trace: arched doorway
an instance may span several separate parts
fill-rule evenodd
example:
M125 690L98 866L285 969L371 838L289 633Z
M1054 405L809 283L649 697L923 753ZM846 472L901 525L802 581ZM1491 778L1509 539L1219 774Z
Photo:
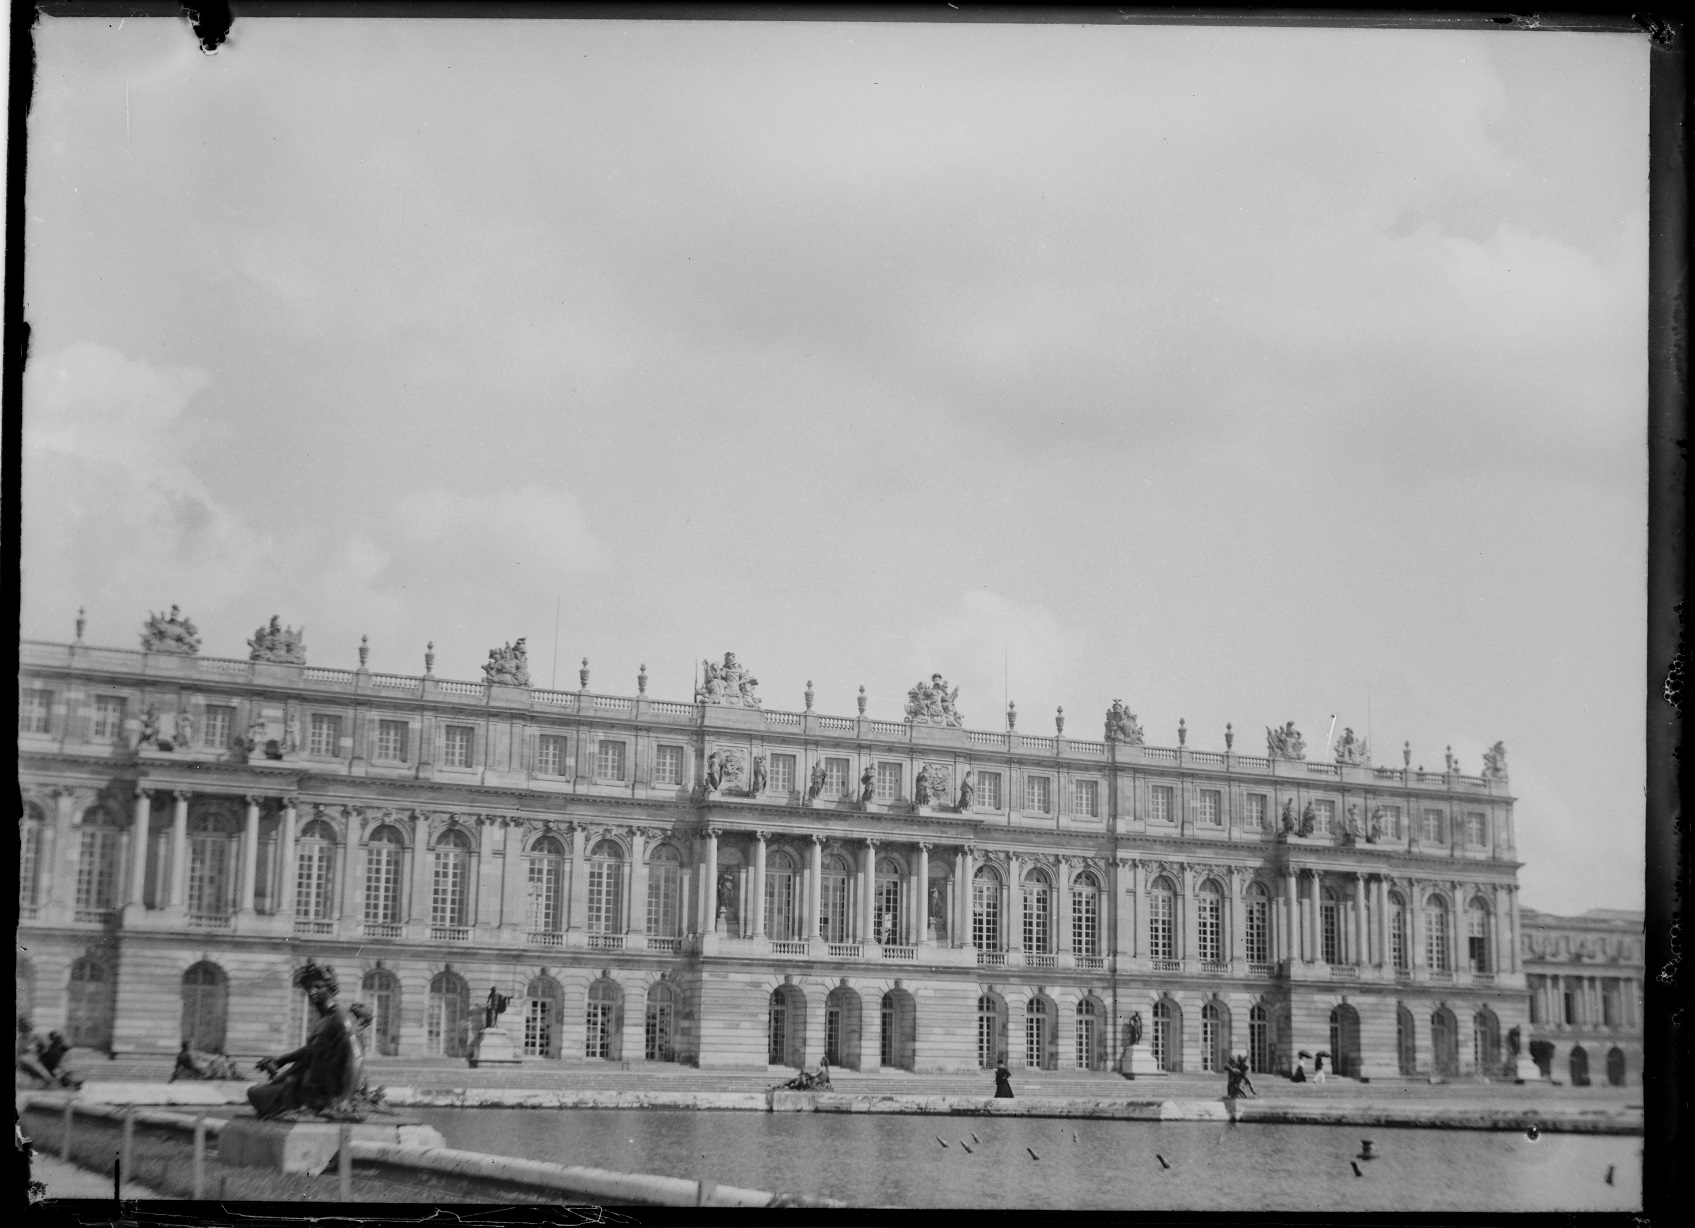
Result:
M1588 1054L1581 1045L1575 1045L1571 1051L1569 1059L1569 1068L1570 1082L1572 1086L1590 1086Z
M1050 1070L1057 1068L1057 1011L1053 1002L1043 994L1038 993L1028 1000L1026 1008L1026 1067Z
M109 968L104 962L91 956L85 956L76 960L71 967L68 988L65 1036L68 1043L74 1047L108 1050L111 1044L113 1017L113 986Z
M1181 1072L1181 1010L1175 1002L1168 998L1162 998L1153 1005L1149 1042L1152 1054L1159 1069L1172 1073Z
M1456 1077L1459 1072L1459 1058L1457 1022L1452 1011L1443 1005L1431 1014L1431 1036L1434 1074L1443 1077Z
M980 1068L991 1069L1007 1058L1008 1046L1008 1025L1006 1004L999 994L985 991L978 999L977 1051Z
M1399 1004L1396 1013L1396 1037L1398 1068L1400 1074L1404 1076L1415 1075L1417 1067L1415 1025L1413 1013L1406 1005Z
M649 987L646 1004L644 1030L644 1058L649 1061L674 1062L676 1058L675 1050L677 1003L677 991L666 981L660 980Z
M380 966L367 973L361 981L361 995L372 1011L372 1046L377 1054L384 1056L397 1056L399 1051L400 1007L400 983L394 973Z
M845 985L838 985L829 992L826 1001L826 1015L825 1060L827 1064L855 1070L860 1068L862 1026L861 1017L861 999L856 991Z
M1253 1073L1269 1073L1273 1071L1273 1055L1270 1031L1270 1013L1263 1003L1256 1003L1249 1011L1249 1041L1248 1054L1250 1069Z
M1202 1071L1216 1073L1222 1072L1230 1058L1230 1020L1227 1008L1217 998L1204 1003L1201 1010L1200 1062Z
M532 979L525 990L523 1056L556 1059L560 1056L560 1025L562 1021L563 991L559 983L551 976L544 973Z
M223 1053L227 1022L227 977L219 966L208 961L201 961L190 967L183 975L181 988L182 1002L181 1037L193 1049L209 1053Z
M768 1010L768 1064L797 1067L804 1066L805 998L800 988L790 982L776 987L770 995Z
M1358 1078L1360 1066L1360 1047L1359 1018L1357 1010L1351 1004L1343 1003L1333 1008L1330 1014L1330 1041L1331 1063L1335 1074L1345 1077Z
M604 975L591 983L588 993L585 1018L586 1031L584 1057L620 1061L623 1025L623 994L620 984Z
M1626 1082L1626 1060L1625 1055L1621 1049L1615 1046L1608 1051L1606 1065L1608 1082L1611 1086L1620 1087L1624 1086Z
M1079 1068L1091 1070L1105 1070L1107 1062L1107 1053L1104 1005L1090 994L1079 999L1076 1010L1076 1063Z
M880 1063L883 1067L912 1071L914 1067L915 1036L916 1032L915 1003L911 994L903 988L895 988L884 993L881 1004Z
M1475 1074L1489 1076L1498 1073L1501 1061L1499 1027L1496 1017L1492 1011L1485 1007L1475 1013L1473 1023L1473 1062Z
M463 978L451 970L444 970L433 978L430 984L426 1025L426 1052L431 1056L463 1057L469 1053L471 1022L469 1014L469 988Z

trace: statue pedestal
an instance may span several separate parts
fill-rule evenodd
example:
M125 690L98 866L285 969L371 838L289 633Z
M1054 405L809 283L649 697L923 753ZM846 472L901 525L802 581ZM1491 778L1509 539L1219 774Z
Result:
M1122 1056L1120 1066L1121 1073L1128 1075L1132 1078L1147 1076L1163 1076L1168 1073L1160 1068L1153 1056L1150 1047L1144 1044L1137 1044L1127 1049Z
M218 1138L218 1156L222 1162L234 1165L267 1168L277 1172L316 1174L322 1173L339 1152L341 1123L320 1121L270 1121L239 1117L228 1120ZM444 1139L434 1128L406 1119L353 1123L349 1127L351 1139L419 1147L445 1147Z
M1527 1083L1540 1081L1543 1077L1541 1070L1527 1053L1522 1052L1515 1058L1515 1079Z
M472 1069L482 1066L520 1066L523 1059L514 1051L509 1035L502 1029L485 1027L480 1033L467 1060Z

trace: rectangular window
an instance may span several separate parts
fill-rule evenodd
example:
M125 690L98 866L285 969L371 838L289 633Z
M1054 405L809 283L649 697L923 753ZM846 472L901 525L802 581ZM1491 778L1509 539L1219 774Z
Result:
M1391 959L1394 969L1403 970L1409 969L1409 958L1407 940L1407 916L1405 910L1398 902L1392 901L1390 907L1390 929Z
M234 719L234 707L209 704L205 710L205 718L202 736L202 746L208 749L220 750L228 748L231 744Z
M825 874L822 881L821 922L822 935L827 942L842 943L847 942L848 898L847 892L848 880L846 876Z
M1488 845L1486 816L1481 812L1467 812L1466 823L1467 844L1472 847L1484 847Z
M53 691L40 689L20 690L19 732L45 734L50 732Z
M1219 826L1222 822L1222 796L1219 790L1201 790L1199 794L1199 822L1204 825Z
M977 805L982 808L999 811L1003 808L1002 784L1002 773L993 771L978 772L979 786Z
M839 797L847 795L849 791L850 761L845 758L826 758L825 763L825 793L831 796Z
M1316 820L1315 825L1315 834L1327 835L1335 833L1336 827L1335 821L1336 809L1336 803L1331 800L1320 800L1315 803Z
M398 720L380 720L378 726L376 756L377 760L405 763L408 756L409 726L407 722Z
M566 772L566 737L554 735L541 735L538 740L538 747L536 773L540 775L555 776L564 776Z
M1154 822L1169 823L1173 822L1174 810L1174 789L1170 786L1153 786L1150 791L1150 817Z
M1442 843L1442 812L1438 809L1426 809L1423 813L1423 822L1421 834L1421 841L1438 844Z
M781 794L791 794L795 788L796 757L791 754L773 754L770 759L770 770L768 786L771 792Z
M117 697L100 696L96 698L92 734L95 739L112 739L121 736L123 730L125 707L125 699Z
M1326 900L1321 903L1321 930L1322 956L1325 963L1335 964L1341 962L1341 947L1339 917L1339 906L1336 902Z
M1250 897L1246 904L1244 934L1246 958L1250 963L1270 963L1269 907L1267 899Z
M469 726L448 725L444 727L444 749L443 762L444 766L455 768L470 768L473 764L473 749L474 728Z
M1072 951L1075 956L1099 956L1099 893L1092 889L1072 890Z
M563 883L562 862L559 857L545 854L529 857L527 893L528 929L533 932L557 932L563 928L562 895Z
M1099 804L1099 783L1095 781L1075 781L1074 786L1074 810L1078 815L1097 819L1100 813Z
M1401 808L1397 805L1382 806L1382 836L1388 839L1397 840L1403 838L1403 834L1401 823Z
M683 747L674 745L659 745L656 749L654 784L677 786L683 784Z
M341 717L336 715L314 714L311 719L309 753L319 756L338 757L340 752L341 728Z
M1027 775L1025 779L1026 789L1024 808L1026 812L1046 814L1051 812L1051 778L1041 775Z
M1243 827L1255 830L1262 830L1266 827L1268 808L1268 800L1266 795L1256 794L1247 794L1247 809Z
M1222 961L1222 898L1214 892L1202 891L1197 894L1197 953L1202 961L1216 963Z
M885 763L881 762L876 765L876 800L881 803L890 803L901 799L902 773L902 765L895 763Z
M603 780L623 781L625 777L625 767L626 745L623 741L602 739L598 744L596 750L596 778Z
M76 890L76 908L78 912L111 910L116 903L115 880L117 869L118 831L86 827L82 832Z

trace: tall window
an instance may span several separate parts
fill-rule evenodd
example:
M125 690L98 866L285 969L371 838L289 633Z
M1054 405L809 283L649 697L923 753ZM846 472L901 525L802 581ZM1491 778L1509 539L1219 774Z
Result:
M593 982L589 989L586 1016L585 1056L590 1058L613 1059L617 1036L616 1019L620 995L617 985L604 977Z
M610 934L623 933L621 902L621 893L623 874L623 857L621 848L613 841L602 840L597 842L590 854L588 884L588 929L590 933Z
M333 868L335 845L335 832L324 820L312 820L303 828L296 847L296 916L301 919L324 920L333 916Z
M385 824L372 832L368 842L366 860L364 920L371 923L396 924L401 921L401 886L403 879L404 843L398 830Z
M1483 812L1468 812L1466 816L1466 843L1472 847L1484 847L1488 844L1486 817Z
M1100 954L1099 898L1100 892L1097 881L1091 873L1085 872L1078 875L1071 887L1072 917L1071 947L1073 955L1092 957Z
M1334 834L1336 830L1335 816L1336 812L1336 803L1332 800L1320 800L1315 802L1315 812L1316 820L1315 824L1316 834Z
M536 978L527 986L524 1005L523 1054L527 1056L554 1058L558 1056L557 1024L559 1020L562 991L557 982L550 976L543 975Z
M1162 998L1153 1005L1150 1045L1152 1055L1158 1068L1172 1072L1177 1069L1178 1049L1178 1033L1176 1013L1170 1000Z
M849 871L847 866L838 856L832 855L822 861L822 879L820 925L822 935L827 942L844 943L848 940L848 891Z
M1227 1030L1222 1008L1216 1000L1205 1002L1201 1009L1200 1062L1202 1072L1221 1072L1228 1058L1227 1048Z
M596 775L599 780L623 781L625 777L626 744L620 740L602 739L596 746Z
M1046 814L1051 812L1051 778L1044 775L1032 775L1026 774L1025 779L1026 788L1024 810L1028 812Z
M430 984L426 1017L426 1052L434 1056L461 1057L467 1054L470 1038L469 989L467 984L456 972L444 971L433 978Z
M992 867L982 866L975 873L972 888L972 942L977 950L996 951L1001 950L1001 882L998 874Z
M1204 962L1217 963L1223 960L1222 924L1223 904L1219 886L1210 879L1201 883L1197 891L1197 956Z
M978 1025L977 1034L979 1067L986 1069L991 1068L1001 1059L1000 1036L1001 1011L999 1000L992 995L984 994L978 999Z
M119 848L119 832L106 824L104 811L96 810L85 816L79 851L75 907L79 915L86 913L103 913L116 907Z
M24 906L34 906L38 904L39 876L44 836L46 827L43 812L32 803L26 805L23 817L20 821L20 860L19 903Z
M311 755L335 757L340 755L341 719L338 715L312 714L308 748Z
M564 849L561 841L553 835L543 835L530 846L527 869L527 924L529 931L539 933L555 933L564 929Z
M1101 1069L1104 1065L1104 1046L1102 1042L1103 1016L1101 1005L1095 998L1086 996L1079 1000L1076 1010L1076 1065L1081 1069Z
M1385 805L1382 809L1382 834L1386 839L1397 840L1404 838L1401 807L1397 805Z
M874 933L877 941L886 944L900 943L904 931L900 869L892 860L882 859L876 863L875 889Z
M119 697L101 696L96 698L92 734L97 739L112 739L121 735L123 731L125 700Z
M1433 894L1426 900L1426 956L1428 967L1436 971L1450 970L1449 951L1449 916L1446 902L1439 896Z
M1162 876L1154 881L1149 892L1149 949L1152 959L1174 959L1174 893L1170 881Z
M1401 897L1395 893L1389 893L1389 932L1392 966L1397 969L1404 970L1410 968L1406 907Z
M849 791L850 761L845 758L826 758L825 763L825 787L824 792L828 795L838 797L846 795Z
M1490 918L1486 905L1481 899L1474 899L1467 910L1467 947L1468 965L1472 972L1487 973L1493 970L1489 956Z
M205 710L205 716L202 732L202 746L209 749L223 749L231 746L234 715L234 708L222 705L208 705Z
M675 993L668 983L659 982L649 988L645 1016L645 1059L651 1061L675 1061Z
M468 874L470 855L469 839L460 830L449 830L437 841L433 857L431 925L446 927L462 927L467 924L468 906Z
M786 853L779 851L769 857L765 877L765 901L768 937L776 941L793 941L797 937L798 923L796 904L796 877L793 860Z
M1026 1065L1031 1068L1047 1069L1051 1067L1050 1039L1054 1030L1053 1005L1048 999L1038 994L1028 1001L1026 1013Z
M1023 934L1024 950L1031 954L1046 954L1051 952L1052 929L1051 922L1052 903L1050 885L1045 872L1037 868L1025 877L1023 887Z
M1171 823L1175 814L1174 799L1174 789L1170 786L1157 785L1150 788L1150 817L1154 822Z
M681 784L683 779L683 746L661 744L656 749L654 778L656 784L676 786Z
M1099 782L1091 780L1082 780L1074 782L1073 810L1077 815L1097 819L1100 815Z
M667 844L661 844L650 853L648 876L647 933L659 937L677 937L681 931L681 893L682 881L680 859L677 849Z
M881 762L876 765L875 799L882 804L897 801L901 799L902 764Z
M791 794L795 788L796 758L793 754L771 754L770 759L770 768L768 786L772 792L780 794Z
M41 689L26 689L19 692L19 733L45 734L51 732L51 719L53 691Z
M1246 959L1251 963L1271 963L1270 914L1270 902L1265 887L1256 881L1248 886L1245 899L1244 936Z
M977 773L978 791L976 803L979 807L997 811L1003 809L1002 773L993 771L982 771Z
M470 726L448 725L444 727L444 742L443 765L452 768L469 768L473 766L473 750L474 728Z
M1244 823L1245 828L1257 830L1263 830L1266 825L1268 803L1266 795L1256 794L1248 794L1247 799L1247 807Z
M361 986L362 995L373 1011L372 1031L376 1050L380 1055L395 1056L399 1051L400 1013L400 985L397 977L386 969L379 967L364 975Z
M187 905L189 914L199 916L227 916L231 910L231 889L233 885L234 847L232 823L220 812L204 812L190 819L189 868L187 887Z
M566 774L566 737L554 735L541 735L538 739L536 770L537 775L562 776Z
M405 721L395 720L380 720L378 726L376 758L388 762L406 762L408 757L409 724Z
M1222 795L1220 791L1203 789L1199 793L1199 824L1210 826L1220 826L1222 822Z
M1249 1010L1249 1062L1251 1071L1255 1073L1270 1073L1272 1062L1269 1020L1269 1012L1263 1004L1256 1004Z
M1340 904L1334 892L1326 887L1321 894L1321 931L1322 959L1327 963L1336 964L1342 962L1340 923Z
M1425 809L1423 813L1421 840L1427 843L1442 844L1442 812L1438 809Z

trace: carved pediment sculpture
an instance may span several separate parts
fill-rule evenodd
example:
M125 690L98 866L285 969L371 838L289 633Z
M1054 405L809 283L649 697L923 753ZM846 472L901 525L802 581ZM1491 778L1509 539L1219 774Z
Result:
M172 605L168 616L150 612L141 636L141 643L143 651L184 655L197 654L200 646L200 638L192 621L180 613L180 607Z
M955 687L950 691L942 675L936 672L928 682L920 681L909 690L905 711L905 722L915 724L926 724L959 727L962 723L962 718L956 707L959 688Z
M1490 779L1505 779L1507 775L1506 753L1503 741L1497 741L1492 747L1484 751L1483 756L1484 766L1483 775Z
M1293 760L1304 760L1306 756L1304 740L1292 720L1280 729L1266 728L1268 757Z
M1127 745L1138 746L1143 744L1144 734L1135 714L1128 709L1120 700L1114 700L1105 717L1105 741Z
M489 651L489 661L482 666L487 683L523 687L531 686L527 663L526 638L520 637L516 641Z
M702 679L696 690L696 702L734 706L758 707L761 701L755 692L758 682L745 666L741 665L733 652L726 652L722 666L710 660L703 661Z
M1335 759L1338 764L1359 765L1370 765L1370 759L1368 746L1366 740L1357 738L1351 728L1345 728L1342 736L1335 748Z
M728 789L740 781L745 773L745 762L741 753L734 749L724 748L710 752L707 759L706 782L709 790Z
M305 648L303 640L304 627L298 630L283 626L279 616L273 614L268 625L262 625L247 642L251 661L302 664L306 663Z

